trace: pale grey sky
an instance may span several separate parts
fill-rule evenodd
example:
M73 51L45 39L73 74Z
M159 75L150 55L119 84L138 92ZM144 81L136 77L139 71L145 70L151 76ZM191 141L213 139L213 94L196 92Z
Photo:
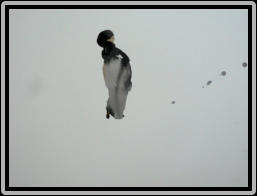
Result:
M247 186L247 141L248 67L243 67L242 62L248 62L247 10L88 10L10 10L10 186L201 186ZM118 120L105 118L105 109L108 93L103 80L101 49L96 43L98 32L109 28L114 32L117 46L129 55L131 60L133 89L129 94L125 111L125 118ZM210 86L205 85L208 80L213 80ZM226 76L220 76L221 71L226 71Z

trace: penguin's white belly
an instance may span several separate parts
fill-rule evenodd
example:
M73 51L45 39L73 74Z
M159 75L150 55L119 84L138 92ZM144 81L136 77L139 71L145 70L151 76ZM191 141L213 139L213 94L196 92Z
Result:
M109 98L107 102L107 107L111 108L114 114L114 118L119 119L123 118L123 112L125 108L128 92L129 91L124 88L124 83L126 79L128 74L126 70L124 68L122 72L119 72L122 70L121 59L116 59L107 64L104 64L103 69L104 78L107 89L108 87ZM119 79L117 78L120 77Z
M121 61L120 59L117 59L113 60L109 63L108 64L104 64L103 69L105 83L108 89L109 88L115 88L117 85L118 76L120 72L121 68Z

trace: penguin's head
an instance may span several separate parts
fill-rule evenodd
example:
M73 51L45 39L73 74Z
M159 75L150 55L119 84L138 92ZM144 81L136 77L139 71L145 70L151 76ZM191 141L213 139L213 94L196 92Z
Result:
M100 32L97 39L97 42L99 46L104 48L108 46L110 42L113 42L114 40L114 35L112 31L110 30L105 30L101 32Z

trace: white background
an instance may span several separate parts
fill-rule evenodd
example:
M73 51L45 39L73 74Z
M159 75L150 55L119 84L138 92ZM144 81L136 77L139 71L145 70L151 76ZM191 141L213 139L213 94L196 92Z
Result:
M247 10L10 10L10 186L225 186L247 186L247 121L248 117L247 106L247 80L248 68L242 67L242 63L247 61ZM98 32L109 28L114 32L116 45L129 55L131 60L133 88L128 97L125 118L121 120L105 119L105 108L108 95L103 79L102 68L101 49L96 43ZM219 75L222 70L228 72L225 77ZM214 81L209 87L205 85L208 80Z

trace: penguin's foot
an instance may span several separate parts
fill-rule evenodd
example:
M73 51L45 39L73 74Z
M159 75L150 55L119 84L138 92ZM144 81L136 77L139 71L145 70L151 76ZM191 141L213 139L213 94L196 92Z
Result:
M124 117L123 113L121 116L117 115L114 116L115 119L120 119L124 118Z
M108 112L106 115L107 120L108 119L109 119L110 116Z

